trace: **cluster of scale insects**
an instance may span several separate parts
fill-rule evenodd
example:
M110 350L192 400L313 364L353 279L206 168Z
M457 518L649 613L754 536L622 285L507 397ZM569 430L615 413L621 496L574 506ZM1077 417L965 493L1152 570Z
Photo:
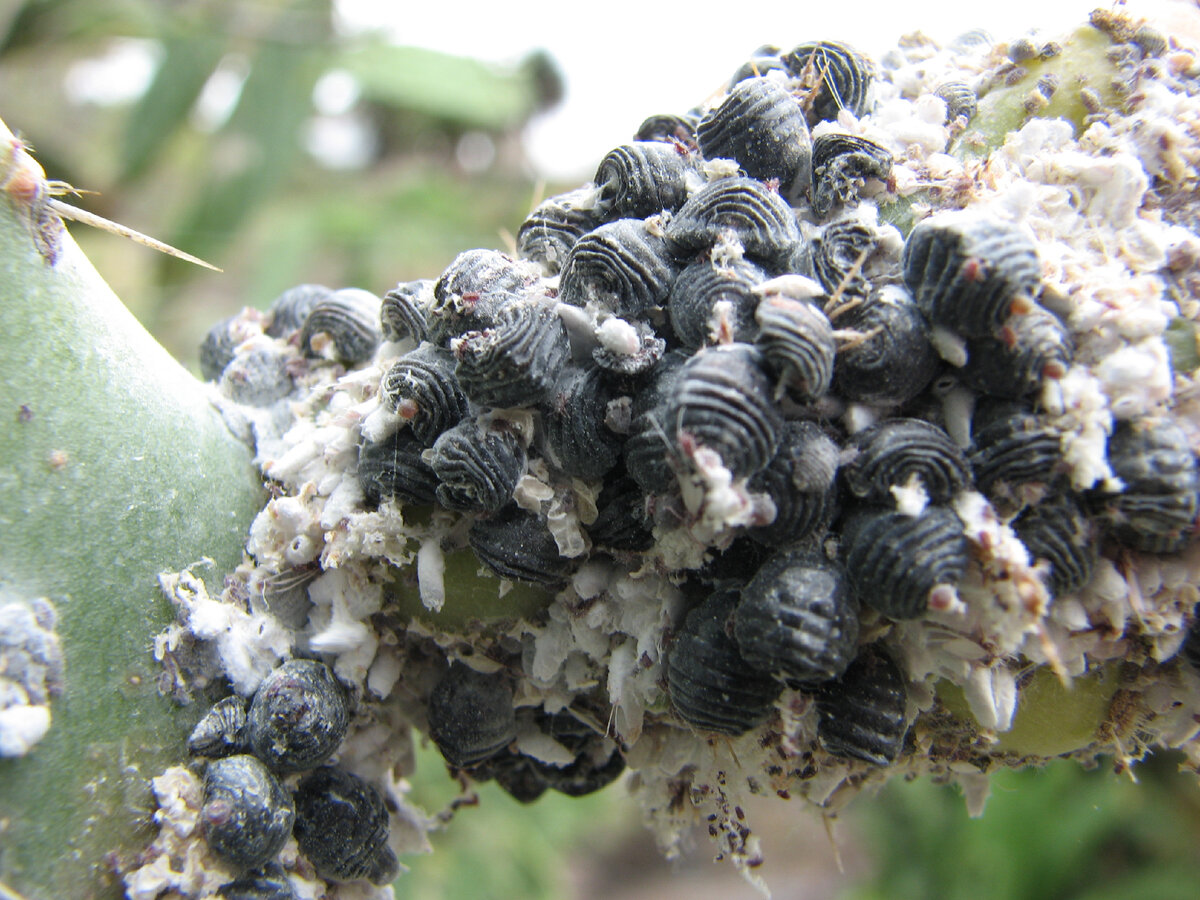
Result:
M1189 542L1200 505L1198 466L1182 428L1166 413L1121 422L1108 442L1107 463L1123 488L1073 492L1060 434L1038 407L1046 381L1064 377L1072 363L1072 337L1057 314L1039 305L1040 267L1036 244L1025 228L971 211L940 212L918 222L905 239L859 205L888 191L892 154L874 140L817 126L846 108L859 117L869 112L873 66L845 44L814 41L784 54L765 47L735 74L724 97L711 108L648 118L632 141L605 156L592 183L539 204L518 231L516 258L491 249L462 252L437 280L402 283L380 300L365 291L304 285L282 294L257 326L240 317L213 328L201 352L205 374L237 401L263 407L289 397L297 365L363 366L390 347L378 392L389 426L361 443L356 472L365 508L391 503L452 511L464 526L450 530L500 577L560 589L589 558L663 571L681 586L690 606L664 640L667 717L699 731L738 736L764 723L785 686L812 694L819 715L817 739L829 753L887 766L903 751L906 729L906 674L882 643L859 640L862 608L899 621L951 606L971 555L953 500L968 489L982 492L1038 561L1051 598L1083 588L1103 547L1176 554ZM301 764L282 762L255 732L262 688L251 704L243 737L237 704L217 709L237 727L206 778L208 835L215 852L243 868L263 865L294 826L303 850L325 877L385 879L395 868L379 838L379 796L341 768L321 766L298 783L293 827L289 795L270 774L315 767L336 750L335 728L320 725L330 744ZM584 692L564 711L532 711L533 724L574 755L569 766L552 766L517 751L519 652L490 674L443 659L437 686L423 692L429 734L453 769L530 802L549 788L576 796L610 784L624 768L623 747L602 729L611 711L604 696ZM305 845L305 820L338 803L361 804L362 834L331 845ZM975 114L975 94L966 84L952 82L936 89L957 127ZM942 398L965 388L973 400L968 435L947 422ZM517 501L519 482L533 471L554 495ZM268 831L271 839L225 839L229 828ZM285 808L288 814L226 811L254 803ZM594 488L590 510L580 501L580 484ZM332 704L344 731L345 698Z

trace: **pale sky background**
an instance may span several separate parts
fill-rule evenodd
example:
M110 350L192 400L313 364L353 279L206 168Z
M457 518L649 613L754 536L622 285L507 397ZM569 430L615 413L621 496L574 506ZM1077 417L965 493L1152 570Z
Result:
M993 2L922 0L905 3L852 0L767 2L677 0L665 3L612 0L579 4L539 2L478 4L462 2L387 3L376 0L339 0L338 8L346 26L383 28L397 43L418 45L499 62L514 62L536 47L550 51L564 75L567 94L560 107L531 124L526 138L532 162L544 177L577 180L588 179L607 150L629 140L640 122L650 114L686 111L723 83L757 47L770 42L785 49L807 40L840 39L877 59L903 34L918 30L943 43L974 27L986 29L998 42L1020 37L1036 27L1048 40L1087 20L1086 16L1104 0L1000 0Z

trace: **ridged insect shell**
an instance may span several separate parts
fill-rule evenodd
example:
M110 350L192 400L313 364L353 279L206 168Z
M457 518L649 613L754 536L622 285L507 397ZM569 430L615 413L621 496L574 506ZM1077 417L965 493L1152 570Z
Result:
M301 330L300 342L304 355L314 358L329 358L348 365L363 363L373 355L381 340L381 328L379 322L381 302L379 297L367 291L354 288L344 288L315 303L310 310Z
M428 278L398 283L396 287L385 293L381 306L380 316L384 340L395 342L409 337L418 344L429 339L429 331L426 312L432 303L434 282Z
M820 219L826 217L836 204L847 205L857 202L860 190L868 179L875 179L886 184L891 174L893 160L890 151L875 142L857 135L837 133L827 133L815 138L812 147L812 177L811 194L813 210Z
M238 878L221 886L215 895L222 900L297 900L297 895L282 867L275 862L249 871Z
M439 482L437 475L424 457L426 445L408 429L400 428L378 442L366 442L360 447L357 477L368 505L374 507L385 501L394 500L409 504L425 505L434 503Z
M961 118L969 122L976 114L978 99L975 90L964 82L955 80L941 83L935 90L934 94L946 103L946 111L945 124L952 124Z
M813 422L790 421L783 431L780 448L769 464L748 481L750 491L768 494L777 509L775 519L769 524L748 529L748 533L755 541L774 547L795 543L825 530L835 516L838 505L837 477L839 453L838 445Z
M538 728L575 755L574 761L564 766L558 766L537 760L533 760L533 766L551 789L571 797L581 797L598 791L615 781L625 769L625 760L612 740L583 724L568 711L553 714L542 714L537 717Z
M662 492L674 483L674 473L666 457L672 442L666 419L667 402L680 371L688 358L684 352L678 350L668 353L654 368L641 391L634 396L630 429L623 446L622 453L627 472L642 489L649 493Z
M450 343L456 361L455 374L463 392L475 404L500 408L534 405L544 400L553 388L560 371L570 357L570 344L562 321L553 309L536 302L511 303L499 311L495 322L486 330L469 332Z
M902 261L905 282L928 321L968 337L990 335L1002 327L1012 314L1014 300L1019 297L1031 298L1039 290L1041 269L1035 244L1019 226L973 212L954 211L937 214L918 223L910 233L904 247Z
M1124 485L1117 495L1099 494L1096 504L1109 535L1123 546L1149 553L1175 553L1181 551L1191 539L1200 509L1200 475L1197 471L1197 462L1186 433L1175 419L1164 416L1121 422L1108 441L1108 460L1114 474Z
M939 368L939 359L930 340L929 327L907 291L897 285L887 285L872 293L858 306L839 316L836 309L830 312L837 329L857 331L864 339L857 344L840 348L834 367L833 391L844 399L865 402L904 403L914 398L930 383Z
M678 271L678 265L659 229L649 227L641 219L620 219L604 224L581 237L571 249L561 271L559 300L570 305L581 307L592 301L619 315L640 315L651 307L661 305L666 299Z
M253 756L242 754L214 760L208 764L203 784L203 804L199 816L205 839L213 853L226 863L238 869L263 866L278 854L292 832L295 810L292 798L261 761Z
M708 344L720 342L717 338L746 342L752 340L757 329L753 315L759 299L752 289L768 278L763 269L745 260L738 260L728 265L714 265L710 260L700 259L688 264L675 279L667 303L672 329L684 347L693 351ZM727 311L723 317L715 318L718 303L727 304L722 309Z
M734 73L731 77L728 86L729 90L744 80L763 76L778 77L769 75L774 72L786 76L787 70L779 54L779 47L764 45L751 55Z
M697 128L697 138L700 149L707 159L725 158L735 160L747 176L763 181L774 179L787 197L796 198L806 189L812 160L812 144L804 112L800 105L784 85L774 78L752 77L737 82L718 106L709 111L701 120Z
M668 434L686 461L694 448L700 446L711 448L719 455L724 466L736 476L748 476L767 465L777 450L784 421L773 399L770 383L762 365L762 355L757 348L740 342L701 349L684 363L673 383L664 414Z
M881 508L863 508L847 516L842 527L840 555L861 602L896 620L921 617L927 610L931 592L937 586L955 586L965 573L968 560L967 545L961 522L952 510L932 505L915 517Z
M212 758L217 758L247 752L245 729L247 720L246 701L239 696L231 695L215 703L197 723L187 741L188 750L191 754Z
M1098 545L1095 532L1081 504L1068 495L1058 495L1024 510L1012 523L1012 528L1028 550L1031 560L1044 559L1051 565L1047 582L1052 596L1057 597L1077 591L1090 582L1098 557Z
M427 709L430 736L450 765L462 768L473 766L503 751L516 738L516 722L512 690L502 675L482 673L457 660L449 666L432 690Z
M778 677L793 688L814 685L840 676L854 657L859 633L858 603L840 566L811 551L784 551L767 561L741 591L741 599L734 613L734 636L742 658L758 671Z
M468 401L455 373L455 361L450 352L429 342L423 342L415 349L399 357L381 378L379 398L383 407L403 418L414 436L426 447L431 446L440 434L463 419L469 412Z
M965 454L940 427L919 419L903 418L882 422L854 434L849 440L841 471L849 489L855 496L876 504L887 505L895 501L892 489L913 485L915 478L930 501L936 504L945 504L971 483L971 472Z
M320 284L307 283L294 286L281 293L272 301L267 310L268 322L265 332L269 336L277 338L286 338L303 327L304 321L314 306L335 292L330 288Z
M477 249L460 252L434 284L434 300L427 313L428 340L445 347L451 338L490 327L503 307L522 296L526 287L537 281L537 274L528 263L519 263L507 255L496 250Z
M609 403L615 396L604 381L602 371L597 365L584 368L569 367L564 370L546 402L542 417L546 445L557 468L568 475L588 480L598 479L615 466L620 459L622 439L606 425Z
M902 751L907 730L906 712L907 690L904 676L896 662L885 651L869 645L850 665L840 679L826 683L817 690L818 740L833 755L855 758L878 766L891 765Z
M584 187L544 200L528 215L518 230L517 247L520 256L538 263L547 275L554 275L559 273L571 249L580 237L597 227L601 222L600 214L595 205L596 197L594 187Z
M562 556L555 540L546 523L537 515L514 506L489 517L475 520L468 533L468 540L478 559L501 577L546 585L558 585L565 581L582 560Z
M687 113L682 115L670 114L657 114L649 116L641 123L634 136L634 141L659 141L673 144L677 143L688 148L694 148L696 127L701 117L696 113Z
M1040 307L1035 307L1027 313L1014 317L994 335L973 338L967 341L967 363L958 371L962 382L973 389L993 396L1014 399L1035 394L1047 379L1060 379L1066 374L1073 358L1073 344L1069 331L1055 315Z
M860 119L870 109L870 90L873 79L873 69L870 63L850 46L833 40L801 43L782 58L790 73L802 80L808 91L806 106L808 123L810 127L823 120L835 120L840 109L847 109Z
M638 141L612 149L602 160L593 179L599 192L598 209L604 219L643 218L668 210L676 211L687 198L689 177L695 168L689 154L673 145L656 141Z
M727 626L738 599L737 590L716 591L688 613L676 634L667 657L668 690L672 706L681 719L698 729L735 736L743 734L766 720L783 686L780 682L751 668L741 656Z
M289 352L262 338L246 343L224 368L220 376L219 387L222 394L238 403L258 407L267 407L282 399L292 392L294 384L290 369L292 360Z
M796 269L815 278L830 295L839 292L844 297L866 297L870 292L871 284L861 269L880 245L880 234L875 228L855 219L843 219L827 224L804 246L803 257Z
M798 300L779 295L768 295L762 299L754 312L759 328L753 342L761 349L765 365L774 377L777 396L784 392L799 402L807 402L824 396L831 386L837 349L832 325L818 305L805 300Z
M709 249L728 232L739 242L749 256L770 266L787 260L801 240L794 211L780 194L756 179L741 177L726 177L712 181L691 195L666 227L666 237L683 258Z
M646 514L645 495L636 482L626 474L614 478L611 474L605 481L597 501L597 515L595 520L587 526L588 535L594 546L608 550L640 552L650 549L654 544L654 538Z
M969 458L978 488L995 503L1019 505L1018 491L1024 485L1053 486L1062 480L1066 469L1061 446L1061 435L1023 404L1007 401L980 402L972 419L973 448Z
M199 362L202 375L206 381L218 380L224 370L234 358L238 347L260 333L259 327L239 314L222 320L211 327L199 347Z
M251 701L247 717L246 738L252 753L274 771L284 773L303 771L320 765L336 752L348 731L349 709L345 692L328 666L316 660L292 659L280 665L264 678Z
M510 431L496 428L481 429L473 419L468 419L443 433L423 456L439 479L435 492L437 501L445 508L462 512L495 512L509 502L518 481L526 470L527 458L525 449L519 438Z
M386 885L395 879L400 869L398 861L388 842L389 819L383 796L376 787L360 777L337 766L323 766L305 777L297 784L295 835L300 849L322 878L335 881L366 880L376 885Z

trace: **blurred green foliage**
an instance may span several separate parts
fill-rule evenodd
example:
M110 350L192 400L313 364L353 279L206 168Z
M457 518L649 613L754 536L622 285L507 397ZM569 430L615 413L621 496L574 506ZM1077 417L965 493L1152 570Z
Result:
M1175 753L1152 757L1133 770L1138 781L1103 770L1085 771L1074 761L1059 761L1043 769L993 775L992 791L983 817L968 819L963 801L953 791L926 781L889 785L860 819L879 869L868 887L848 893L847 900L1125 900L1152 896L1158 900L1191 900L1200 884L1200 789L1195 778L1180 774Z

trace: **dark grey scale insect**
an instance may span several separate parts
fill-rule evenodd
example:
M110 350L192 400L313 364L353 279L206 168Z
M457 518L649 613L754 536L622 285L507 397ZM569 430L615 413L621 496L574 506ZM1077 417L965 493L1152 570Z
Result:
M748 255L770 266L785 262L795 250L801 239L794 211L780 194L756 179L741 177L726 177L710 182L691 196L667 225L666 237L679 255L684 259L710 248L729 233L740 243Z
M880 234L875 228L855 219L843 219L828 224L803 246L796 261L795 271L814 277L831 296L838 291L843 298L865 297L869 294L871 285L863 270L866 263L876 251L880 243Z
M416 348L398 358L381 378L379 396L381 405L391 412L398 414L421 444L431 446L440 434L466 417L469 411L469 403L455 373L455 358L450 352L429 342L423 342Z
M595 366L586 368L567 367L563 372L542 409L542 421L546 447L555 466L565 474L587 480L599 478L620 462L622 439L606 425L609 403L616 396L604 380L602 370Z
M1027 487L1041 490L1055 485L1062 480L1066 467L1063 459L1059 432L1049 427L1025 405L1008 401L981 402L976 408L972 421L973 448L969 456L977 487L1005 512L1025 504L1022 494L1028 494Z
M628 474L647 493L660 493L675 483L674 473L666 458L671 442L666 421L666 403L676 379L688 357L684 352L677 350L667 354L652 371L643 389L634 396L630 429L623 446L622 453Z
M776 506L776 517L770 524L751 528L747 532L753 539L768 546L776 547L797 542L824 531L836 515L838 504L837 477L839 450L838 445L813 422L793 421L787 423L782 435L780 448L769 464L749 480L748 487L752 492L768 494Z
M975 90L963 81L949 81L941 84L935 89L934 94L946 103L946 113L945 124L952 124L961 118L968 122L973 118L977 110L978 99Z
M212 852L228 865L237 869L258 867L270 862L280 851L292 832L295 810L292 797L260 760L253 756L242 754L214 760L208 764L203 783L203 803L199 817L205 839Z
M763 45L754 52L735 72L729 81L728 88L730 90L741 81L758 77L767 76L773 72L787 75L787 69L780 56L780 51L778 47L770 45Z
M763 269L746 260L738 260L719 266L706 259L698 259L686 266L675 279L667 303L672 329L682 345L692 351L709 344L732 340L746 342L752 340L757 329L754 318L754 311L759 299L752 289L769 277ZM717 303L727 304L718 310Z
M1046 560L1051 565L1047 583L1052 596L1057 597L1078 591L1090 581L1099 554L1095 531L1081 504L1069 495L1060 494L1027 508L1011 523L1011 527L1028 550L1031 560Z
M958 371L962 382L977 391L993 396L1014 399L1031 395L1038 391L1047 379L1057 380L1065 376L1073 358L1073 343L1069 331L1055 315L1037 305L1024 315L1015 316L994 335L972 338L967 341L967 363Z
M597 207L604 219L643 218L668 210L673 212L679 208L687 198L689 176L694 177L695 166L690 154L673 145L656 141L638 141L615 148L602 159L593 180L599 192Z
M526 471L527 455L521 440L511 431L497 428L480 428L474 420L465 420L442 434L424 457L440 481L435 492L437 501L447 509L463 512L495 512L509 502L518 481Z
M778 677L791 687L811 686L840 676L855 656L859 631L858 602L841 567L814 551L783 551L767 561L741 591L741 601L734 612L734 637L743 659L756 670Z
M395 879L400 870L399 863L388 842L389 817L383 796L375 786L358 776L337 766L323 766L302 779L296 787L296 818L294 832L300 850L322 878L334 881L366 880L375 885L386 885Z
M494 323L486 330L469 332L450 343L456 361L455 374L463 392L475 404L500 408L535 405L548 398L563 367L570 358L570 343L562 320L553 309L536 302L517 302L500 309Z
M862 508L847 516L842 526L840 554L858 596L863 603L894 619L910 619L922 616L928 608L931 592L938 586L954 587L964 575L968 560L968 549L961 522L952 511L943 507L929 506L918 516L910 516L884 508Z
M581 307L592 301L619 315L639 315L651 307L661 305L666 299L679 267L659 230L638 219L619 219L600 226L579 239L572 248L561 270L559 299L566 304Z
M682 115L670 114L657 114L647 117L640 125L633 137L635 141L658 141L672 144L677 143L689 149L696 147L696 128L700 119L699 114L690 112Z
M724 549L713 553L699 569L690 570L690 580L695 584L711 589L720 589L745 585L766 562L773 553L770 549L742 534Z
M597 499L597 515L594 521L587 526L588 535L594 546L605 550L639 552L650 549L655 542L646 513L646 496L635 480L627 475L613 477L610 473Z
M310 358L329 358L348 365L360 364L371 358L379 344L382 336L379 321L381 302L379 297L370 292L355 288L343 288L316 303L311 309L301 329L300 342L303 353Z
M625 769L625 760L612 741L582 723L567 711L538 716L538 728L575 754L575 761L565 766L557 766L537 760L532 760L532 765L551 789L571 797L581 797L598 791L615 781Z
M782 57L789 71L802 82L808 93L805 109L810 127L823 120L835 120L840 109L847 109L860 119L870 108L870 90L873 79L873 68L867 60L846 44L830 41L804 42Z
M221 320L209 329L199 348L199 362L202 375L205 380L212 381L219 379L224 370L234 358L238 347L261 332L257 324L237 315Z
M474 766L469 773L472 780L478 783L482 783L493 780L508 794L523 805L533 803L545 794L549 787L531 758L509 750L504 751Z
M430 736L448 763L459 768L471 767L503 751L516 738L516 723L512 690L502 674L480 672L457 660L449 666L432 690L427 709Z
M277 863L273 863L250 871L233 881L221 886L215 895L223 900L297 900L297 896L293 887L282 867Z
M537 280L537 275L528 264L521 264L505 254L495 250L473 249L459 254L434 284L434 301L427 312L428 340L446 347L450 339L466 333L491 327L502 307L523 295L526 288Z
M718 106L710 110L701 120L697 128L698 145L706 159L733 159L749 177L763 181L774 180L788 199L797 199L806 191L812 160L812 144L803 108L779 79L753 76L737 82Z
M1194 619L1181 648L1179 654L1192 668L1200 672L1200 619Z
M322 764L337 751L348 730L349 711L346 693L328 666L317 660L293 659L282 664L265 677L254 694L247 714L246 739L251 752L274 771L285 774L309 769Z
M826 217L836 205L849 205L857 202L861 190L868 178L887 183L891 173L893 160L890 151L873 141L856 135L829 132L816 138L812 146L812 209L820 219Z
M384 340L395 342L409 337L418 344L429 339L429 332L426 311L433 298L433 279L420 279L415 281L398 283L396 287L385 293L381 306L380 316Z
M426 446L411 430L401 427L380 441L364 443L360 448L357 475L366 503L373 508L388 500L397 500L404 504L427 505L434 502L439 484L438 476L424 457Z
M998 331L1014 312L1014 306L1029 308L1039 287L1041 270L1035 244L1019 226L975 213L955 211L936 215L922 221L915 226L905 242L902 258L904 280L922 311L930 322L968 337L989 335Z
M258 583L261 596L270 614L287 627L299 631L305 624L312 606L308 593L308 586L320 573L319 563L285 569L271 574Z
M738 600L738 591L727 589L715 592L687 614L669 649L667 659L668 691L673 709L682 720L695 728L734 736L741 735L765 721L783 687L782 683L751 668L741 656L728 628L729 621Z
M833 327L817 304L780 295L766 295L754 311L759 330L753 342L762 350L764 362L775 381L775 397L786 393L795 400L802 403L814 400L826 394L831 386L837 350Z
M736 476L748 476L768 465L778 448L783 419L773 399L772 386L764 369L761 350L739 342L701 349L684 363L673 383L664 412L664 422L671 440L686 465L700 446L710 448L720 456L722 464Z
M930 340L930 329L908 292L898 285L887 285L871 293L861 304L842 313L835 309L830 314L833 324L840 330L857 332L862 337L856 343L841 345L834 367L833 391L843 399L862 402L903 403L913 399L927 387L939 369L939 358Z
M849 491L855 496L870 503L888 505L894 502L893 488L904 488L919 484L932 504L944 504L972 483L972 475L966 456L942 428L920 419L903 418L885 421L858 432L850 437L844 452L841 471Z
M501 577L546 585L558 585L565 581L584 559L563 557L555 540L544 521L536 514L528 512L514 505L492 516L475 520L468 533L468 540L480 561Z
M526 218L519 228L517 236L517 248L520 256L538 263L546 275L558 274L570 250L579 238L599 225L601 221L599 213L595 206L595 190L589 186L544 200Z
M267 407L289 395L295 386L290 368L292 358L290 353L269 342L256 343L243 352L237 354L225 367L220 376L219 388L222 394L238 403L258 407Z
M872 645L865 648L840 678L822 685L815 693L818 716L818 741L833 755L857 759L879 766L891 765L902 751L907 730L906 712L907 692L905 677L897 663L882 649Z
M306 283L294 286L284 291L273 300L267 309L268 323L264 333L276 338L286 338L302 328L305 320L315 305L334 293L333 289L319 284Z
M190 754L212 758L218 758L247 752L248 748L245 731L247 720L246 700L232 694L215 703L196 725L188 739L187 746Z
M1163 416L1121 422L1109 439L1107 453L1110 468L1124 486L1119 494L1096 493L1093 499L1094 507L1109 536L1123 547L1150 553L1177 553L1190 542L1200 510L1200 475L1197 471L1197 462L1186 433L1174 418Z

